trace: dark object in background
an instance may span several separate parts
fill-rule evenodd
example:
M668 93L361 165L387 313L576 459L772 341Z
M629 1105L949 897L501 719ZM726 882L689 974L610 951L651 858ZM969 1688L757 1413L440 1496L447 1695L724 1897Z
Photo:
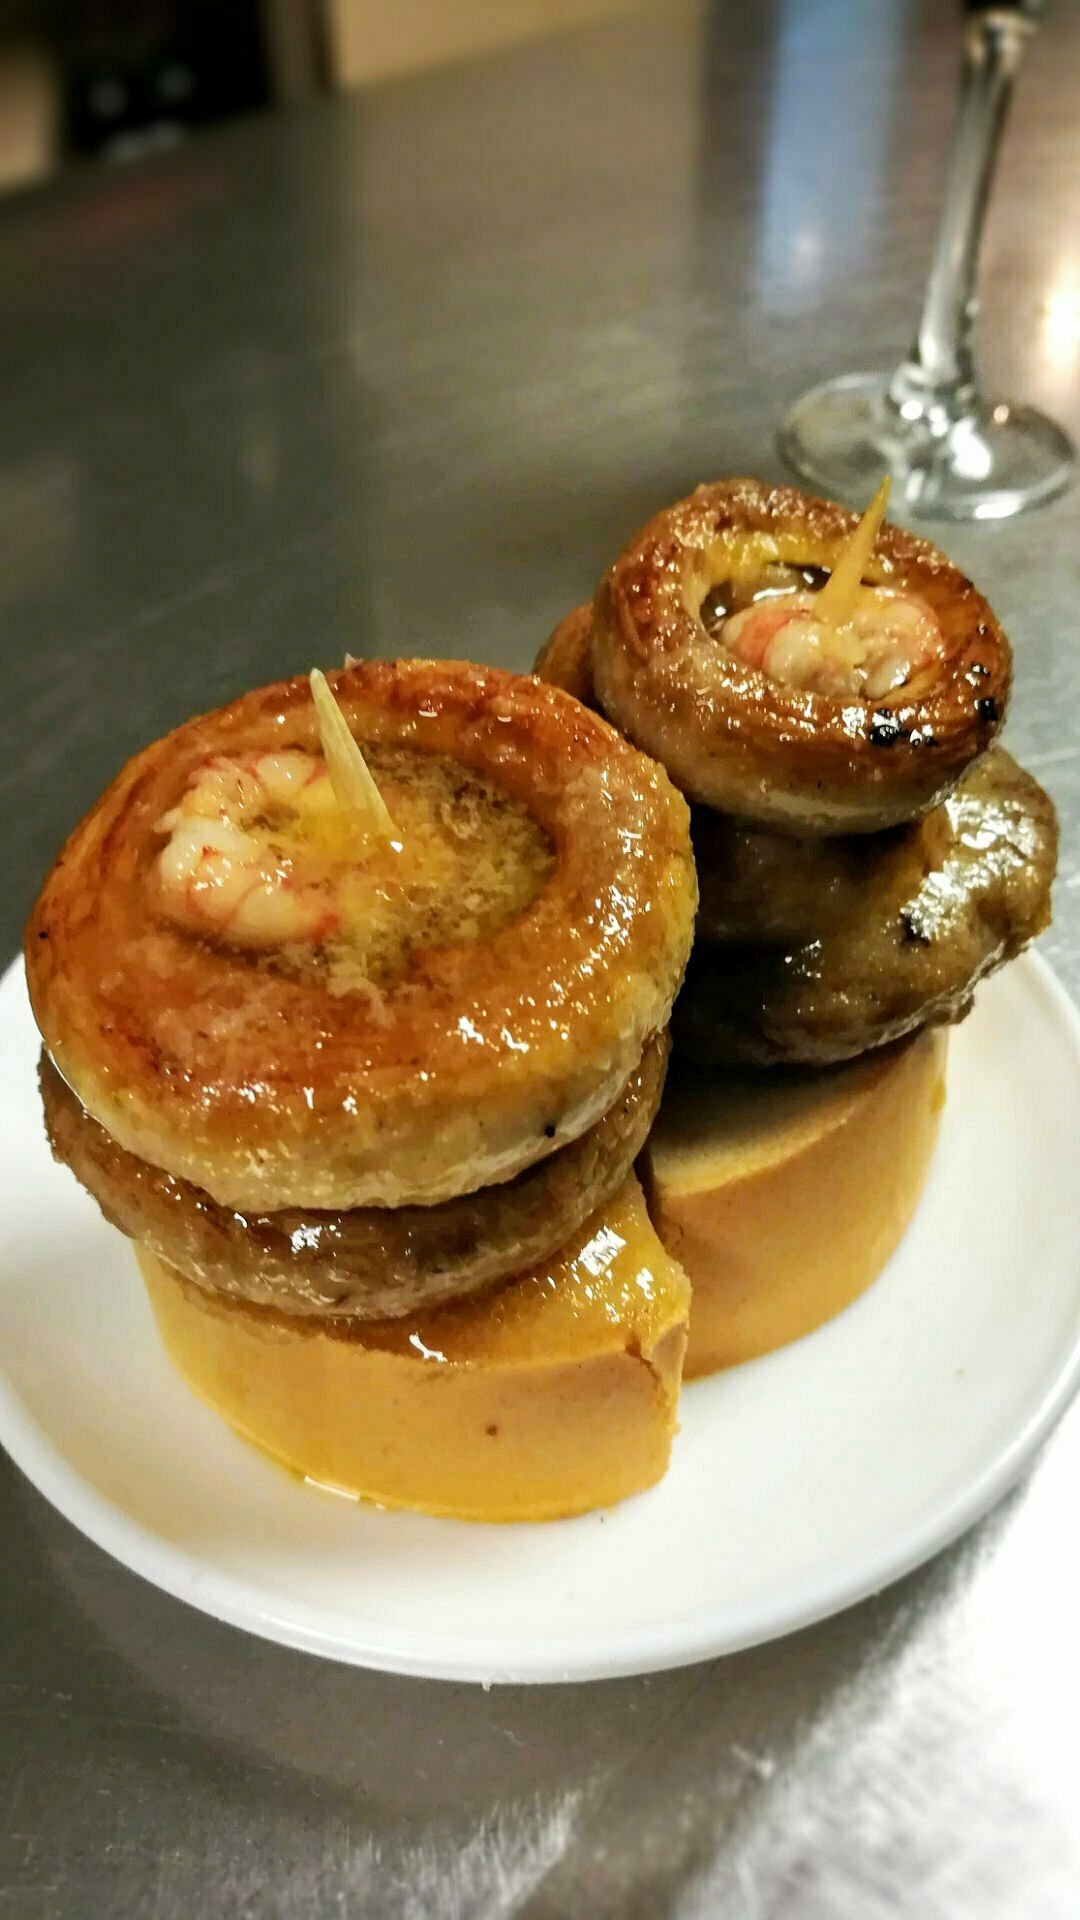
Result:
M265 106L271 97L260 0L112 0L61 0L55 11L53 41L63 75L66 148L72 154L125 159L176 141L190 129Z

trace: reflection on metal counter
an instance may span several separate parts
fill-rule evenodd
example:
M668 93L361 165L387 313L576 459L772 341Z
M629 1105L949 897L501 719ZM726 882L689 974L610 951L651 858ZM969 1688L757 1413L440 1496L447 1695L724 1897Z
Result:
M900 28L879 57L855 28L863 0L833 0L834 32L806 59L805 84L826 129L854 95L890 132L881 170L848 182L860 270L757 294L779 8L665 2L662 8L288 115L257 116L132 169L96 169L0 207L0 361L5 373L0 459L0 794L8 828L3 925L10 954L45 862L123 756L190 714L320 658L454 648L519 669L637 524L706 475L766 470L776 414L829 364L899 361L929 249L955 89L955 12L916 0L882 0ZM891 1590L797 1636L699 1668L578 1688L471 1688L348 1671L244 1636L168 1599L88 1545L1 1461L0 1904L28 1920L126 1914L451 1920L713 1920L1075 1920L1080 1858L1074 1783L1080 1768L1075 1632L1080 1580L1073 1540L1080 1425L1074 1412L1008 1502L961 1543ZM1074 323L1080 156L1074 132L1080 17L1059 4L1029 49L986 239L983 353L995 383L1080 428L1080 333ZM1075 511L1068 498L1016 521L936 531L1013 635L1019 666L1005 744L1053 794L1063 821L1062 874L1045 951L1074 994L1080 989L1080 761L1072 718L1080 691L1072 569ZM840 209L808 206L829 239Z

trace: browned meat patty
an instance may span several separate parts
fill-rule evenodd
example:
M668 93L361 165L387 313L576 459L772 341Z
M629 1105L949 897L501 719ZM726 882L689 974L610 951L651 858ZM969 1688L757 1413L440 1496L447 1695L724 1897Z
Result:
M41 1060L41 1085L47 1130L53 1152L93 1195L109 1221L205 1288L297 1314L333 1315L354 1319L391 1318L467 1295L522 1271L561 1249L596 1208L606 1203L624 1182L647 1136L660 1101L668 1053L667 1035L654 1036L609 1113L583 1135L507 1182L433 1205L327 1211L297 1209L241 1215L186 1181L146 1162L122 1147L87 1113L44 1053Z
M699 879L700 898L696 932L698 940L727 945L804 945L850 920L869 879L882 871L883 863L921 861L934 837L950 831L943 807L921 823L879 834L815 840L794 838L754 827L701 806L692 810L692 838Z
M796 865L759 860L758 942L738 945L710 945L708 907L673 1023L677 1048L711 1063L824 1063L856 1055L926 1025L959 1021L970 1009L976 982L1014 956L1047 925L1058 846L1054 806L1036 781L999 748L981 761L947 800L916 828L875 838L873 854L853 855L844 842L831 869L831 887L814 864L829 860L827 848L815 848L808 872L817 878L810 886ZM743 867L731 912L713 923L729 929L751 910L753 861ZM823 914L817 938L770 943L778 926L807 931L814 922L814 883ZM711 877L703 882L703 896L723 900Z

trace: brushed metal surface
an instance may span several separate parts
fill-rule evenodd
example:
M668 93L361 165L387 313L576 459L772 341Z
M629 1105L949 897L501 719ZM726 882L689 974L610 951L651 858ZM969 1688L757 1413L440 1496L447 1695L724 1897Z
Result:
M519 666L645 514L701 478L741 469L777 473L771 431L783 405L814 378L851 366L892 363L907 345L928 252L954 93L957 9L915 0L682 5L281 119L254 121L136 170L83 177L0 208L0 804L5 824L4 955L58 839L127 752L185 716L259 681L355 650L458 652ZM790 1641L674 1675L573 1689L481 1691L342 1671L245 1638L168 1600L105 1560L0 1463L0 1914L18 1916L394 1916L394 1920L676 1916L678 1920L1075 1920L1080 1904L1077 1486L1080 1422L1073 1414L1022 1489L960 1545L892 1591ZM988 234L981 343L989 380L1080 429L1080 10L1059 0L1032 51L1017 97ZM995 601L1018 653L1011 744L1056 794L1066 832L1050 956L1075 993L1080 986L1079 496L1022 521L950 530L948 546Z

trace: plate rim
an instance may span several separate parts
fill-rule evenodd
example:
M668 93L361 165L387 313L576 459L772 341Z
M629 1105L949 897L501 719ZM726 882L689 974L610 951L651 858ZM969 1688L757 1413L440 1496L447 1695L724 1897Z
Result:
M307 1606L281 1611L268 1603L261 1587L210 1567L197 1555L166 1540L86 1482L51 1441L20 1397L0 1358L0 1443L26 1479L70 1524L129 1571L174 1598L231 1627L293 1649L359 1668L450 1683L509 1684L584 1683L670 1670L721 1657L791 1634L845 1611L900 1580L944 1550L981 1519L1015 1486L1080 1391L1080 1332L1026 1419L942 1509L912 1525L853 1578L832 1570L763 1608L759 1600L728 1616L721 1632L701 1612L686 1622L622 1630L562 1665L556 1640L538 1658L522 1661L518 1642L487 1639L473 1648L451 1638L437 1651L432 1634L365 1627L363 1644L329 1622L317 1625ZM1080 1078L1080 1012L1043 954L1030 950L1017 961L1069 1049L1075 1074ZM0 977L0 997L10 991L23 962L17 958Z

